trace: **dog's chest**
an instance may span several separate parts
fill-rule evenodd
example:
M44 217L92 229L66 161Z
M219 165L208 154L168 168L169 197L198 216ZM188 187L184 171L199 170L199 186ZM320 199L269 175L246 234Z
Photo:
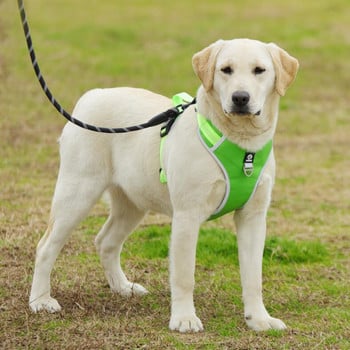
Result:
M266 143L262 149L257 152L250 152L241 148L224 137L220 131L208 120L197 112L197 136L200 140L200 145L206 149L221 171L225 181L225 191L219 205L209 217L209 220L214 219L235 210L240 209L247 203L254 193L269 157L272 149L272 140ZM160 153L161 157L160 180L163 184L167 182L167 177L162 162L164 145L167 139L164 136L161 141ZM190 162L198 162L198 158ZM184 152L190 154L190 150Z
M209 220L214 219L232 211L242 208L247 203L254 193L256 188L271 153L272 147L272 140L265 144L263 148L257 152L250 152L241 148L236 144L231 142L224 137L220 131L215 128L210 121L198 113L197 115L198 123L198 135L203 145L214 159L224 175L226 186L225 194L220 204L213 214L210 216Z

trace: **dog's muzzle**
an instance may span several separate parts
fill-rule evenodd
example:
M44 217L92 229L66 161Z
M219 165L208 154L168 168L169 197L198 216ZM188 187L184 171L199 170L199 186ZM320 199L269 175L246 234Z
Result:
M240 116L258 116L262 113L261 112L260 110L255 113L252 112L249 107L250 96L248 92L242 90L238 90L232 94L232 103L233 101L232 107L230 111L225 111L227 115L228 114L234 114Z

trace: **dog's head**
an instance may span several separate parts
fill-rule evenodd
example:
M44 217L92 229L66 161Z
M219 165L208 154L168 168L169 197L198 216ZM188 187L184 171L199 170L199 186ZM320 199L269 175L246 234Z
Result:
M266 101L271 95L276 94L283 96L286 90L295 78L298 68L298 61L276 45L271 43L267 44L259 41L246 39L236 39L227 41L221 40L218 41L194 55L192 60L194 71L200 79L206 92L211 94L221 106L224 113L229 116L256 116L260 115Z

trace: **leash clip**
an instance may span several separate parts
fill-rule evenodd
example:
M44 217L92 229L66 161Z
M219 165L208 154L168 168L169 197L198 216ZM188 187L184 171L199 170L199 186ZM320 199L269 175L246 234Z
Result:
M183 113L186 107L184 105L180 104L176 106L175 107L175 108L177 111L179 115Z
M243 171L245 175L245 176L250 177L253 175L254 171L254 161L255 153L251 152L246 152L244 157L243 166Z

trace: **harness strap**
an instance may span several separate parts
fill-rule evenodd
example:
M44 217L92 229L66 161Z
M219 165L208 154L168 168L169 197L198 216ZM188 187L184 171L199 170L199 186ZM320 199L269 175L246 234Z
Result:
M197 112L197 117L199 129L201 130L201 134L203 138L203 139L208 146L210 148L211 148L219 142L222 137L222 133L207 119L203 116L198 113Z
M160 143L160 167L159 171L160 181L163 184L167 183L167 179L166 174L164 170L163 161L164 146L167 134L168 134L176 119L176 118L173 119L168 121L161 129L160 134L161 138ZM194 98L185 92L184 92L177 94L172 97L173 104L178 107L185 105L186 106L190 105L195 103L195 98ZM185 110L184 108L180 114L179 112L179 116L180 115Z
M224 197L221 203L214 213L210 216L209 220L214 219L232 211L237 209L241 209L249 200L254 193L257 185L259 181L271 152L272 148L272 140L266 143L260 151L256 152L251 152L243 149L236 144L228 140L211 122L203 116L197 113L197 118L199 127L198 131L200 139L204 146L216 161L223 173L226 184L226 189Z

